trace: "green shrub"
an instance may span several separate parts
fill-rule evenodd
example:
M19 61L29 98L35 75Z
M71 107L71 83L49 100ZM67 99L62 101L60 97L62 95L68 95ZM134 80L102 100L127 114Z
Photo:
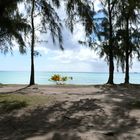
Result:
M65 84L65 82L69 80L73 80L73 78L71 77L66 76L62 76L58 74L56 74L52 76L51 77L49 80L49 81L56 82L56 84Z

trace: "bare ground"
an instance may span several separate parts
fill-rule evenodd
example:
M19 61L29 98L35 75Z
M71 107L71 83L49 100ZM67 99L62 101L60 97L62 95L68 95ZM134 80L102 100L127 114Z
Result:
M37 86L27 87L20 85L8 85L0 88L0 94L25 94L30 96L39 95L44 96L50 98L50 101L45 105L13 111L8 114L0 114L0 140L140 140L140 108L139 104L135 105L136 100L140 104L140 85L134 86L123 86L119 85L115 86L55 86Z

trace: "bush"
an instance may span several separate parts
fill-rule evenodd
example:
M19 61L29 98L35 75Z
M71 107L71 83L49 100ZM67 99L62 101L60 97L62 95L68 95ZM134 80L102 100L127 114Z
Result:
M56 84L65 84L66 81L74 79L72 77L64 76L58 75L60 74L56 74L52 76L49 80L50 81L56 82Z

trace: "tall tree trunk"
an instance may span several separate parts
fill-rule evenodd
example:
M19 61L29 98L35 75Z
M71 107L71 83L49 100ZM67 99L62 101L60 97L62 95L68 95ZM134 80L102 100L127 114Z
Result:
M124 83L127 84L129 84L129 57L130 53L129 55L130 48L129 44L130 46L129 39L129 20L130 19L126 18L126 39L125 52L126 57L125 55L126 58L125 61L126 65L125 72L125 79Z
M111 4L110 0L108 0L108 5L109 19L109 76L107 84L114 84L114 67L113 52L113 32L112 21L112 17Z
M125 61L126 65L125 76L125 84L129 84L129 55L127 51L126 54L126 61L125 59L126 63Z
M34 85L35 83L34 69L34 53L35 39L35 33L34 20L34 14L35 4L35 0L32 0L32 4L31 17L31 22L32 32L31 45L31 70L30 81L30 85Z
M110 48L109 61L109 76L107 84L114 84L114 67L113 54L112 49Z

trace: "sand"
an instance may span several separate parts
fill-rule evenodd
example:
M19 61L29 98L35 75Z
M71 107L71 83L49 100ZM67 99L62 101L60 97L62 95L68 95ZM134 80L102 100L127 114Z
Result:
M53 98L52 102L50 102L44 106L40 106L33 108L22 110L22 114L20 110L13 113L0 117L0 139L3 140L140 140L140 109L132 107L133 102L140 100L140 86L124 86L118 85L112 86L108 85L104 86L76 86L72 85L66 86L40 86L36 85L31 87L25 87L25 85L7 85L0 88L0 94L28 94L32 96L37 95L47 96Z

